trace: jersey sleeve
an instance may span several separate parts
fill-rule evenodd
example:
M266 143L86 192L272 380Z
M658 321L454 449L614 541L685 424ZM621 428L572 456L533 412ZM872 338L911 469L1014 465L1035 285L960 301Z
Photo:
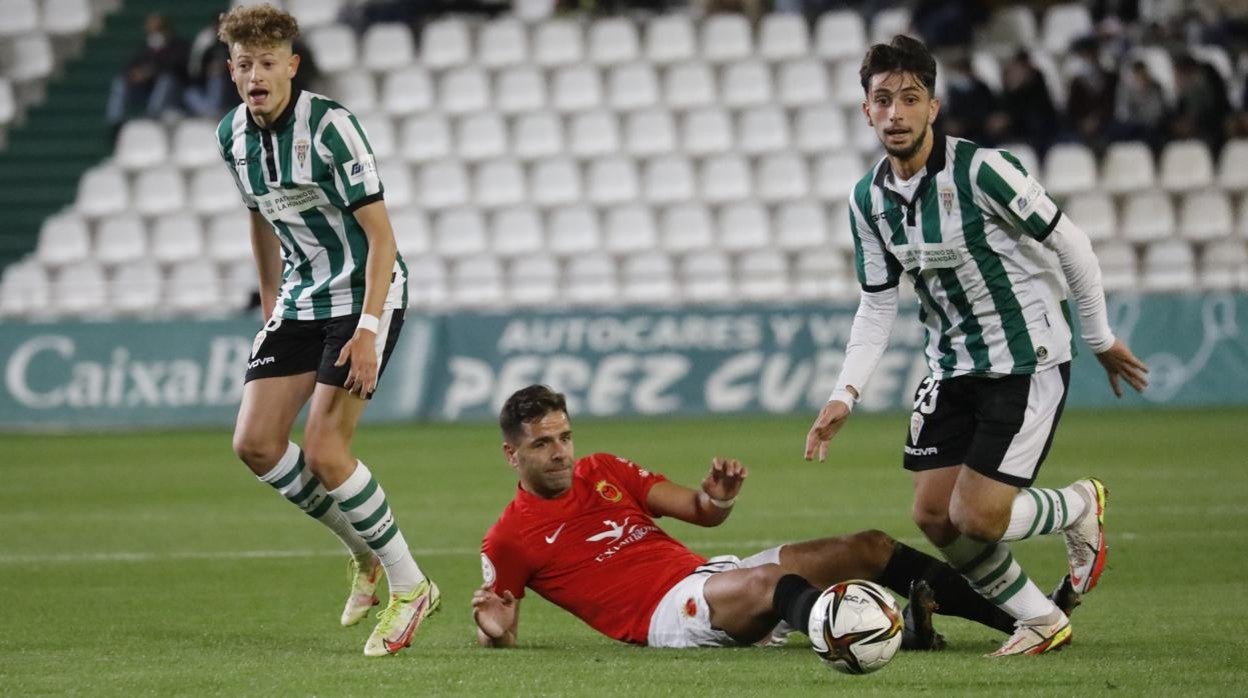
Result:
M487 533L483 541L481 555L483 582L489 585L493 591L501 596L504 591L510 591L515 598L522 598L529 576L528 566L517 542L499 529L504 523L500 520Z
M902 268L900 264L884 245L878 225L872 217L869 179L859 183L849 201L850 230L853 237L855 267L859 284L864 292L873 293L891 289L899 284Z
M382 199L384 191L373 152L363 129L354 115L344 112L332 118L322 131L321 139L324 150L329 156L327 163L333 170L335 186L347 209L353 211L365 205Z
M660 516L651 511L647 503L648 492L655 485L668 479L664 475L648 470L625 458L605 453L593 455L604 469L610 472L614 478L618 479L619 484L639 505L649 516L656 517Z
M239 168L231 151L227 149L227 144L223 140L222 132L225 127L225 121L218 127L217 138L218 153L223 160L232 180L239 192L241 201L247 208L253 211L259 211L259 206L253 196L248 193L240 179Z
M1053 230L1061 216L1061 211L1038 180L1028 173L1018 160L1006 150L982 149L983 155L973 181L974 199L977 206L989 213L1008 222L1009 226L1039 241L1043 241Z

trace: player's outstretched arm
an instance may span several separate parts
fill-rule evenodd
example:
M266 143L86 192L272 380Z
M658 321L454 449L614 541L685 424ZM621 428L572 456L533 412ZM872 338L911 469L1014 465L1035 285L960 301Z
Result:
M657 483L649 491L646 504L653 513L663 516L670 516L692 524L708 527L716 526L727 519L748 473L748 469L735 459L715 457L699 491L668 481Z
M473 609L473 618L477 625L478 642L483 647L506 648L515 646L517 637L519 602L510 591L504 590L502 597L493 592L488 583L474 591L472 603Z
M1136 392L1141 392L1148 384L1146 376L1149 369L1130 349L1121 339L1115 339L1113 345L1108 349L1095 355L1105 369L1110 385L1116 397L1122 398L1123 390L1120 384L1120 380L1125 380Z
M825 460L829 443L846 423L850 414L850 406L842 400L832 399L824 405L809 431L806 439L804 456L807 461L817 458L821 463Z

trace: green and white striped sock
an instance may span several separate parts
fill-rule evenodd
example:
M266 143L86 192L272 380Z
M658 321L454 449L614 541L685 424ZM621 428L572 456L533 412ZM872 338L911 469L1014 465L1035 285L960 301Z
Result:
M353 527L382 562L385 568L391 593L407 593L424 579L423 574L413 558L387 501L384 491L366 466L358 460L355 470L339 487L329 492Z
M1014 558L1008 546L1003 543L981 543L965 536L961 536L951 544L940 549L944 556L968 581L986 599L1016 619L1026 621L1048 616L1057 609L1053 602L1032 582Z
M1025 488L1020 490L1013 502L1010 521L1001 541L1016 541L1040 535L1045 535L1062 531L1081 518L1087 508L1087 503L1079 491L1072 486L1059 489Z
M259 479L276 489L282 496L331 530L357 560L367 560L372 554L372 550L355 530L320 482L306 466L302 450L292 441L277 465Z

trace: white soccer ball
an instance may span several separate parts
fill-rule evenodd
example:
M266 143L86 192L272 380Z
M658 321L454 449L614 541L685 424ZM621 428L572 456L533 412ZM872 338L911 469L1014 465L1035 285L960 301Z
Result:
M849 674L864 674L879 670L891 660L901 645L903 624L901 611L888 591L874 583L862 580L850 580L830 586L818 598L810 614L808 633L813 648L823 661L838 671Z

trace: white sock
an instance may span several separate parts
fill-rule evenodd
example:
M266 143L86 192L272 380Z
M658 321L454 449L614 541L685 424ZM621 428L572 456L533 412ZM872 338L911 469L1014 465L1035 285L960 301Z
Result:
M401 594L409 592L423 580L424 576L411 554L386 499L384 492L367 467L358 460L355 470L339 487L329 492L355 529L384 565L391 594Z
M299 446L292 442L277 465L258 479L277 490L282 496L331 530L357 560L363 561L372 557L372 550L355 530L320 482L305 465L303 454Z
M1000 542L992 543L982 543L965 536L961 536L951 544L940 549L945 558L960 572L981 595L1019 621L1028 622L1043 618L1051 620L1053 612L1061 613L1052 601L1032 582L1013 557L1008 545Z
M1064 488L1058 489L1025 488L1020 490L1013 502L1010 521L1001 541L1013 541L1062 531L1080 519L1088 508L1088 504L1079 489L1071 485Z

